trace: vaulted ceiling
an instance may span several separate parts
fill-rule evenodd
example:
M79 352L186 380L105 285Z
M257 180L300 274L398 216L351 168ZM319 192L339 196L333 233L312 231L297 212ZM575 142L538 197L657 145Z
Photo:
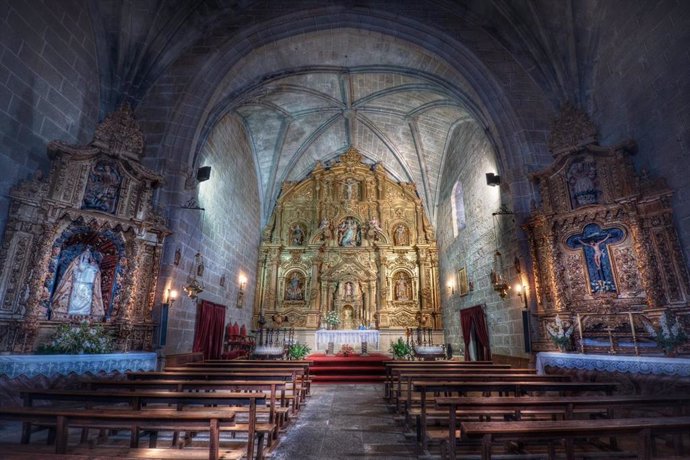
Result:
M443 153L453 128L471 117L460 101L435 82L402 69L369 66L365 68L333 69L313 69L267 82L253 91L246 100L234 110L243 120L250 136L257 162L261 185L267 203L276 196L283 181L303 179L318 161L327 163L350 146L355 146L372 162L381 162L398 180L416 183L421 197L428 209L433 209L441 171Z
M159 149L196 160L212 130L231 116L241 119L253 152L264 221L270 213L283 181L301 179L320 161L327 164L350 146L357 147L369 162L381 162L397 180L416 182L421 199L433 220L439 198L442 173L449 143L462 129L484 132L501 156L511 149L521 155L536 155L519 147L524 125L544 126L544 116L565 98L577 99L563 91L579 91L579 86L567 83L576 76L587 77L572 58L555 52L568 48L554 46L549 37L568 42L576 33L573 25L574 5L567 14L551 15L549 2L536 1L524 3L502 0L400 2L372 1L289 2L212 0L122 1L91 3L91 15L98 31L103 85L109 88L102 98L102 113L111 110L123 97L143 106L149 153ZM537 163L540 159L526 158L514 161ZM590 14L584 6L578 14Z

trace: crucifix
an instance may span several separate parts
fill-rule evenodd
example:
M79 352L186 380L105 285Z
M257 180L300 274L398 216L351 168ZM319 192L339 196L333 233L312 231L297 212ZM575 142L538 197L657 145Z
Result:
M604 292L616 292L617 290L613 273L613 269L608 249L609 245L618 243L625 238L625 233L623 229L615 227L603 229L597 224L592 223L585 226L582 233L573 235L566 240L566 244L569 248L574 250L581 249L584 251L585 263L589 277L590 285L590 289L592 293Z

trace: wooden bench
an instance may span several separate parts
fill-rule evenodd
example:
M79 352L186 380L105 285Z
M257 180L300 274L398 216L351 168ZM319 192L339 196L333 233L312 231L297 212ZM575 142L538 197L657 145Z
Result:
M690 405L690 396L655 396L615 395L613 396L577 396L555 397L551 396L497 397L440 397L435 399L436 406L444 410L448 417L448 424L445 434L449 456L452 460L456 459L457 419L469 412L486 414L492 411L499 411L506 415L510 414L515 420L520 420L525 411L537 410L543 413L558 415L563 419L573 419L576 413L600 413L605 412L608 417L612 417L614 409L647 410L654 408L668 408L676 416L683 415L683 411Z
M302 401L306 398L307 386L308 384L305 371L301 366L280 368L272 368L268 365L263 368L242 367L234 368L226 368L222 369L189 367L177 368L171 368L161 373L151 372L131 372L127 374L130 379L154 379L167 376L172 376L168 378L185 379L196 378L200 380L221 379L235 378L239 376L248 376L252 374L259 375L263 375L265 379L275 377L288 378L293 382L292 393L292 397L289 395L285 396L293 401L293 411L298 411Z
M420 414L418 428L418 434L423 451L427 451L426 423L427 393L445 393L456 392L463 394L470 392L480 392L488 395L498 392L506 394L511 393L516 396L520 396L529 392L556 392L563 396L566 392L576 393L587 392L603 392L609 396L617 388L618 384L614 383L553 382L523 381L508 381L504 382L488 380L483 382L445 381L412 381L412 390L420 393Z
M132 410L116 409L108 410L79 408L75 409L52 407L0 407L0 418L28 423L55 427L55 454L63 454L67 453L68 427L130 430L130 448L138 448L139 431L209 431L209 444L208 459L217 460L219 456L219 437L220 429L235 424L235 411L231 409L209 409L188 411L166 410Z
M412 391L411 382L415 380L418 381L426 381L430 380L443 381L461 380L466 382L491 380L496 381L567 381L571 379L566 375L555 375L539 376L533 373L524 373L517 371L512 373L504 372L498 374L488 373L472 373L453 371L445 371L443 372L409 373L402 373L398 376L397 383L397 391L394 391L391 397L395 403L395 408L398 413L403 412L411 407L412 397ZM401 408L401 400L403 403Z
M492 445L495 441L518 440L525 442L529 440L540 440L549 441L549 459L556 459L554 443L562 439L566 439L566 458L570 460L574 459L574 451L573 440L579 438L635 436L637 440L637 451L638 459L647 460L652 457L652 436L661 433L687 433L690 429L690 416L675 417L579 420L537 421L481 422L460 422L461 439L481 439L481 460L488 460L492 458ZM676 454L682 455L681 451Z
M132 391L133 390L163 390L180 392L185 391L255 391L259 390L266 391L268 397L269 423L277 423L279 430L286 423L289 410L285 392L286 386L292 383L276 380L193 380L189 381L167 380L117 380L91 378L80 380L86 390L98 390L103 389ZM263 411L257 406L257 414Z
M395 376L402 372L417 372L451 370L466 371L472 373L491 371L501 372L500 370L511 372L510 366L506 364L495 365L491 364L485 364L481 365L475 364L468 364L468 362L441 361L429 362L413 362L403 361L405 362L394 361L385 364L384 397L389 401L392 388L395 384ZM529 372L536 372L536 370L531 370Z
M268 443L275 438L276 427L273 423L258 425L256 418L256 409L257 403L265 403L267 397L262 393L221 392L201 393L160 391L129 391L125 392L69 390L48 390L33 390L20 392L24 402L24 407L31 408L36 400L82 402L88 409L95 404L112 404L125 403L129 405L131 410L141 410L146 406L153 404L175 404L179 412L184 406L195 405L207 406L211 405L222 406L235 406L240 405L249 407L249 419L247 424L236 424L225 428L229 431L247 431L247 457L252 459L254 450L254 437L258 437L257 446L258 458L261 458L262 444L265 435L269 434ZM22 443L30 442L31 423L24 422L22 433ZM157 435L153 434L150 441L151 447L155 447Z

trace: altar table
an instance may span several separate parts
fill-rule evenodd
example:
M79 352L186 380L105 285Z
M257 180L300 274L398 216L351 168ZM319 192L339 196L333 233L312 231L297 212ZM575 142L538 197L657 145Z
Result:
M22 375L31 378L40 375L51 377L58 375L67 375L71 373L79 374L104 372L147 371L156 370L157 360L157 353L137 352L130 353L91 354L75 355L0 355L0 375L5 375L11 379Z
M335 344L342 344L357 345L366 342L373 345L375 349L379 348L379 330L316 330L316 345L318 350L320 345L326 346L329 342L333 342Z
M539 375L543 375L547 366L580 370L604 372L612 372L664 376L690 377L690 359L684 358L675 358L643 356L602 355L573 353L539 352L536 358L536 366Z

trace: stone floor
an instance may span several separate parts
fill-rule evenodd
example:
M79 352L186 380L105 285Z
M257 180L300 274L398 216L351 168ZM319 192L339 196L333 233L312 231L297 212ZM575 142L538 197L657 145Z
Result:
M413 440L405 438L399 425L394 422L392 413L386 407L383 397L383 386L379 384L320 384L312 386L312 393L299 416L282 436L279 444L273 452L272 458L276 460L302 460L375 459L379 460L416 459Z

